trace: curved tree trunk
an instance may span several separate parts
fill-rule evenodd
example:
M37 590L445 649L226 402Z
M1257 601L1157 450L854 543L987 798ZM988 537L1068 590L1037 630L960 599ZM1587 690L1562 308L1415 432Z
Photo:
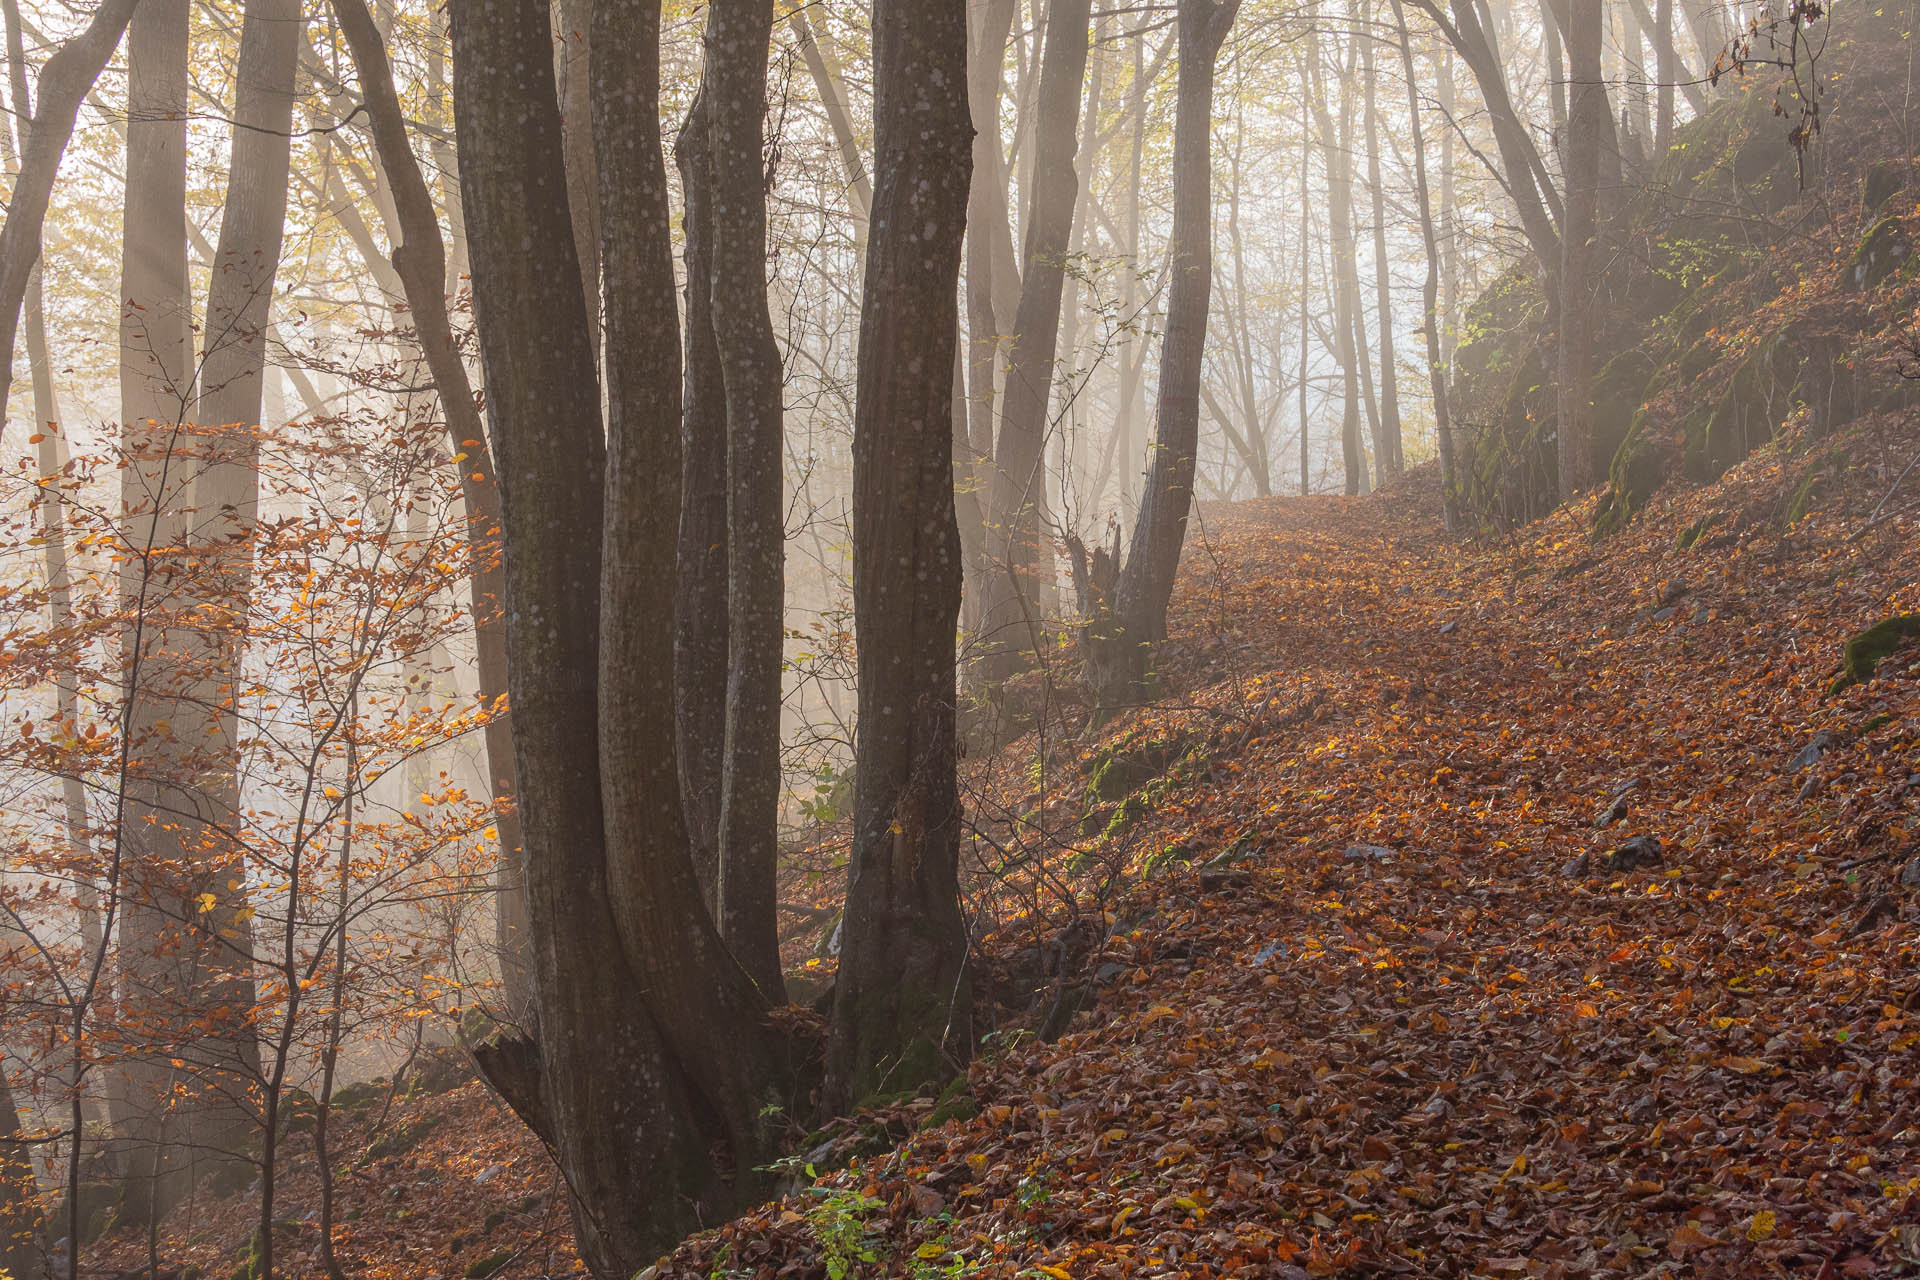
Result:
M360 80L378 157L392 190L399 233L391 264L405 295L421 351L440 396L451 449L457 458L468 536L479 552L469 590L475 625L477 678L481 698L492 710L484 732L489 785L498 801L499 866L496 875L495 936L505 1004L509 1016L527 1026L533 1013L521 814L517 805L515 747L507 706L508 685L504 572L497 554L503 515L494 457L464 360L454 338L444 285L451 272L431 194L410 145L384 42L364 0L335 0L334 9Z

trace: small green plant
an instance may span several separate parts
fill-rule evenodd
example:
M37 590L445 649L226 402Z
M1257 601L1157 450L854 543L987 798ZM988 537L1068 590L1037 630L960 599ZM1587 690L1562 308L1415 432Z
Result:
M882 1200L843 1188L813 1187L809 1191L820 1198L820 1203L807 1214L810 1226L822 1250L828 1280L845 1280L854 1273L856 1263L877 1263L878 1255L867 1220L872 1213L883 1206Z

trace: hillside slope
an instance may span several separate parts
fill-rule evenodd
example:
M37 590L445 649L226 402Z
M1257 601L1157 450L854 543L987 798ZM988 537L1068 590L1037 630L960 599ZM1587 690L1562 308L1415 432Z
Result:
M1920 860L1907 862L1920 783L1920 649L1895 653L1872 680L1829 696L1849 636L1888 615L1920 610L1910 488L1870 515L1920 445L1912 424L1879 418L1796 460L1788 442L1769 447L1713 485L1662 497L1624 533L1594 544L1589 503L1534 526L1523 541L1473 548L1442 536L1431 477L1372 499L1277 500L1212 511L1207 545L1188 557L1182 710L1143 713L1158 734L1235 722L1241 749L1159 791L1133 846L1142 860L1173 846L1210 865L1143 882L1116 906L1111 934L1081 966L1099 994L1055 1044L1014 1043L971 1069L975 1117L938 1126L681 1250L657 1275L1653 1275L1898 1275L1920 1264L1920 1053L1914 951L1920 936ZM1818 464L1823 486L1807 511L1805 474Z

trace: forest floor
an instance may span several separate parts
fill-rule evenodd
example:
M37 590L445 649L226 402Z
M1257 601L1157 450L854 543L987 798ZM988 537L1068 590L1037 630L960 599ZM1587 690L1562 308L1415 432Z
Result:
M1100 764L1145 741L1181 744L1093 855L1126 858L1068 972L1040 978L1038 1009L1083 1001L1055 1040L999 1033L969 1071L967 1115L926 1127L680 1249L657 1276L1592 1276L1898 1276L1920 1272L1920 644L1895 650L1870 681L1830 694L1849 637L1890 615L1920 612L1920 473L1883 500L1920 447L1913 424L1882 417L1810 448L1777 443L1713 485L1669 490L1624 531L1598 543L1587 533L1590 501L1504 538L1474 541L1443 533L1431 474L1365 499L1277 499L1209 509L1189 548L1167 704L1123 719L1021 803L1078 816ZM561 1187L538 1147L470 1085L409 1112L447 1117L416 1146L345 1175L341 1252L354 1276L542 1276L572 1269ZM205 1207L161 1251L223 1276L246 1224L210 1218ZM982 944L982 984L1005 988L1040 949L1011 921ZM928 1098L896 1104L871 1132L906 1132L937 1109ZM311 1223L288 1226L289 1274L315 1272ZM298 1170L284 1197L295 1220L311 1206Z

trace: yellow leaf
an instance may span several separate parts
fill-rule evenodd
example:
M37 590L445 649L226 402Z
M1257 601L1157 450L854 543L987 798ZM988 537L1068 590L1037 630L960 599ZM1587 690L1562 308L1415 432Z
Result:
M1746 1231L1746 1238L1751 1242L1757 1243L1767 1240L1775 1234L1776 1216L1772 1210L1762 1210L1755 1214Z
M930 1242L921 1245L916 1251L916 1257L923 1260L929 1260L943 1256L946 1251L945 1247L937 1243Z
M1118 1142L1124 1140L1127 1135L1127 1130L1120 1128L1113 1128L1103 1132L1102 1137L1109 1142Z
M497 841L499 838L497 827L491 826L484 829L483 834L484 838Z
M195 900L200 914L204 914L212 911L216 904L215 894L209 893L201 893Z
M1035 1268L1040 1272L1057 1280L1072 1280L1071 1273L1063 1268L1049 1265L1041 1265Z

